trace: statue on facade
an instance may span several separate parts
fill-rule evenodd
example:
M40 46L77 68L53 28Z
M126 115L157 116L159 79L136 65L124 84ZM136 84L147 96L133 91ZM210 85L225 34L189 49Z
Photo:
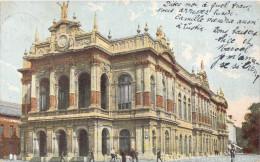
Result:
M66 20L67 18L67 11L69 3L69 1L67 1L67 5L64 1L62 5L58 2L57 3L61 8L62 9L61 14L61 18L62 20Z

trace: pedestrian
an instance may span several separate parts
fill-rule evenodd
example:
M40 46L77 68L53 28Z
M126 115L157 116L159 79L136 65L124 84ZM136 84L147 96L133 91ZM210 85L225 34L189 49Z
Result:
M138 154L137 150L135 150L135 154L136 162L138 162Z
M121 152L122 162L126 162L126 156L124 152L124 151Z
M114 148L112 148L110 153L111 155L111 162L114 158L114 162L115 162L115 160L116 154Z
M60 157L61 158L60 162L66 162L64 158L65 154L65 153L64 149L62 152L61 150Z
M131 159L132 157L132 162L134 162L135 156L135 152L133 148L132 149L130 153Z
M158 160L159 158L161 162L162 162L161 156L161 152L159 148L157 151L157 162L158 162Z
M94 162L95 162L94 157L94 152L93 147L90 151L90 157L89 162L91 162L92 159L93 161Z
M230 151L231 155L231 159L235 158L235 149L234 145L231 145L231 150Z

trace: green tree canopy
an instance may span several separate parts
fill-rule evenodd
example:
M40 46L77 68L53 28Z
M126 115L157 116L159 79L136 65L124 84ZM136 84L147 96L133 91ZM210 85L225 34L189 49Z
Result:
M260 103L254 103L247 109L250 110L250 113L248 113L244 116L245 122L242 123L243 140L244 139L248 141L248 142L247 146L244 149L245 152L260 153L259 143L260 137Z

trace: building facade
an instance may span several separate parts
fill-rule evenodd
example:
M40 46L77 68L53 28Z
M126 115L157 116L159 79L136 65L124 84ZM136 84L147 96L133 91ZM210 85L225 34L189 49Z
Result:
M235 122L232 118L232 115L228 115L227 121L228 135L228 144L234 144L238 143L236 141L236 129Z
M3 159L9 158L10 153L11 154L17 156L19 155L20 151L20 139L19 141L20 135L20 130L18 127L18 125L20 121L21 114L21 110L20 105L6 102L0 101L0 159L5 158Z
M174 54L165 38L160 26L156 32L157 38L152 38L149 34L149 29L146 24L143 34L138 26L137 35L130 37L113 40L110 34L107 38L99 33L95 14L94 21L94 29L90 32L86 32L80 29L80 24L74 14L72 21L68 20L66 12L67 8L65 2L62 7L61 21L54 21L49 30L52 35L43 42L39 42L38 33L36 31L36 38L29 52L25 51L23 68L18 71L23 74L22 81L23 85L21 131L21 152L20 156L28 160L44 156L48 159L57 157L63 152L67 155L66 159L75 159L89 155L90 148L94 150L95 159L103 160L113 147L118 154L123 151L128 154L132 148L138 150L139 158L148 159L155 158L157 149L161 150L165 158L171 159L185 157L209 155L218 150L224 154L227 145L226 112L228 106L222 91L216 94L210 90L203 62L199 73L190 73L176 62Z

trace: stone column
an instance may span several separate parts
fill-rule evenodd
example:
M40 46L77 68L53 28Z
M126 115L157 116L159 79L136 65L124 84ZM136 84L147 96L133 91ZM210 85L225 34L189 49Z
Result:
M162 109L163 107L163 91L162 78L162 74L160 70L158 69L156 73L156 107Z
M21 132L20 137L20 151L19 158L23 158L26 157L25 142L26 142L25 139L25 130L26 129L22 128L20 134Z
M173 112L173 100L171 99L173 99L172 84L173 80L172 82L172 76L168 76L166 84L168 85L166 85L167 87L167 111L169 112Z
M136 103L135 101L136 105L136 109L137 108L142 106L142 101L141 103L142 97L142 89L141 91L142 87L141 83L142 75L141 77L142 73L142 69L141 66L136 66Z
M91 103L90 107L100 107L100 97L101 99L100 92L100 66L99 68L101 61L96 58L92 58L90 62L91 62L92 66L91 67Z
M175 138L176 134L175 129L172 129L172 138L171 136L172 142L171 140L172 144L171 143L172 146L172 153L175 158L176 156L176 136Z
M53 146L52 144L53 148L53 155L57 157L58 155L59 157L58 146L58 137L57 139L56 134L54 134L52 139L53 141Z
M39 135L37 138L37 134L34 134L34 139L33 137L34 141L33 139L34 144L33 142L34 150L34 156L39 157L39 141L40 143Z
M69 81L70 85L70 97L69 108L72 109L76 108L75 105L75 90L76 92L75 83L75 66L71 66L70 73L70 83Z
M149 139L150 134L149 133L149 126L144 126L144 136L143 134L144 138L144 154L148 156L151 155L151 151L152 147L150 144Z
M176 152L176 156L178 156L180 152L179 151L179 140L180 138L177 130L175 130L175 138Z
M46 133L47 137L46 136L47 143L47 156L53 156L52 141L52 129L51 128L47 128L47 135Z
M54 110L55 108L55 72L53 68L50 70L50 92L49 96L50 106L49 110Z
M136 126L136 148L140 155L143 151L142 145L143 143L143 133L142 126Z
M71 127L70 127L66 128L67 137L66 135L67 139L66 137L67 141L67 153L68 157L73 157L72 147L73 133L73 128Z
M32 130L28 130L26 144L27 148L28 156L32 157L33 155L33 131Z
M151 77L149 65L150 63L148 62L149 64L147 64L144 68L144 86L143 99L143 103L144 107L151 107L151 84L150 79Z
M34 74L32 74L31 85L31 111L34 112L36 111L36 75Z

